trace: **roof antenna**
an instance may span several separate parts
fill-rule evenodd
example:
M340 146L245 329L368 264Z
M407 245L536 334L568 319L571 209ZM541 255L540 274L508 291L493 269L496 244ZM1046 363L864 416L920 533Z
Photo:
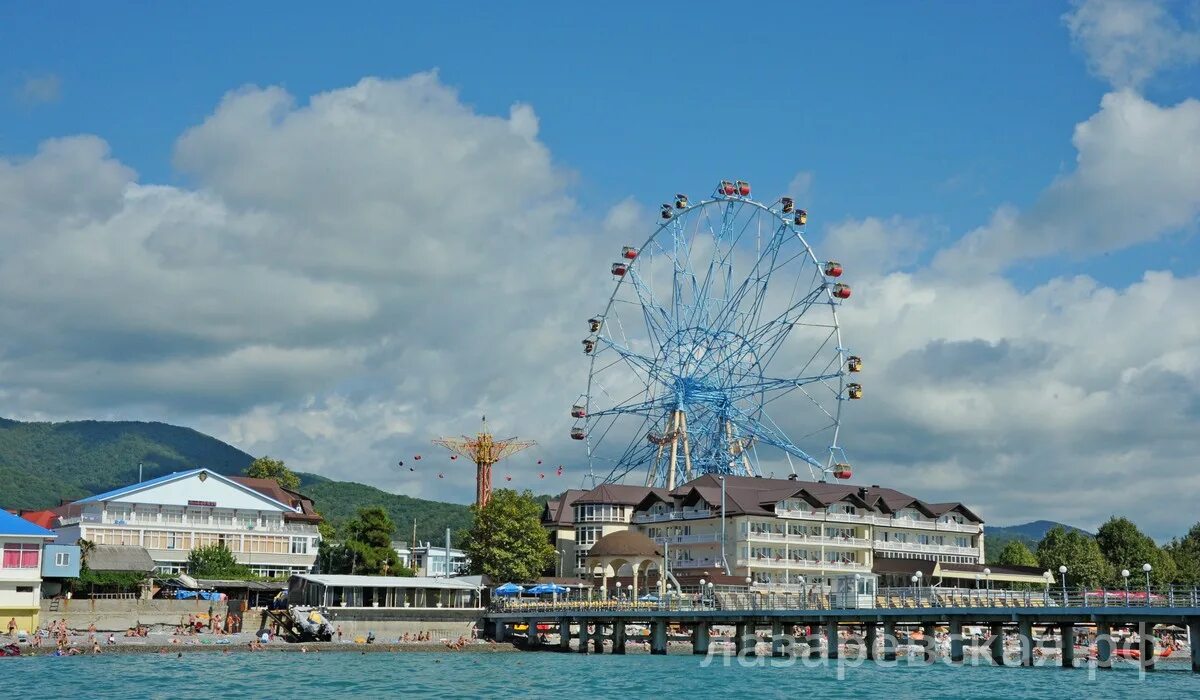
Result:
M143 464L144 463L140 462L138 463L139 475L138 481L140 484L143 480Z

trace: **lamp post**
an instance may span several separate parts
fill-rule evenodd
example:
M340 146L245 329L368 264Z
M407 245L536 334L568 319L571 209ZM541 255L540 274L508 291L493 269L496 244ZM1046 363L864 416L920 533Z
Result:
M726 481L724 476L718 476L721 488L721 553L723 569L726 575L732 575L728 563L726 553Z
M798 577L798 582L800 586L801 600L803 604L807 604L808 599L806 589L806 578L802 575Z
M1127 569L1122 569L1121 574L1124 582L1125 594L1125 606L1128 607L1129 605L1130 592L1129 587L1129 581L1130 571Z
M616 589L616 598L619 604L621 598L621 592L622 584L619 580L615 585Z
M919 576L915 574L911 576L910 580L913 585L914 597L914 604L917 604L918 594L917 588L919 583Z
M979 573L975 573L975 598L978 599L977 594L981 587L981 577Z
M716 606L714 585L712 581L708 581L708 597L711 603L715 607Z
M1058 569L1061 577L1061 581L1063 601L1063 606L1067 606L1066 581L1066 576L1068 569L1065 565L1061 565Z
M1151 589L1150 578L1150 573L1153 567L1148 563L1144 563L1142 568L1145 574L1146 584L1146 606L1150 607L1150 593Z
M1043 575L1045 585L1044 596L1045 602L1048 603L1049 601L1049 587L1053 577L1051 570L1046 570Z
M985 579L985 584L988 592L987 598L990 606L992 601L991 590L991 584L990 577L992 572L991 572L990 568L985 568L983 572Z

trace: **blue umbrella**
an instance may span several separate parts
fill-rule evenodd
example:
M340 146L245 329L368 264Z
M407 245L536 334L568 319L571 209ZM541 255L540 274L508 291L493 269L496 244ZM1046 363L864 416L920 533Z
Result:
M510 582L502 585L493 590L495 594L502 595L516 595L526 590L521 586Z
M638 599L641 601L658 602L659 598L652 594L647 594Z
M542 583L529 590L529 593L538 595L545 594L563 594L569 592L566 587L551 582L549 583Z

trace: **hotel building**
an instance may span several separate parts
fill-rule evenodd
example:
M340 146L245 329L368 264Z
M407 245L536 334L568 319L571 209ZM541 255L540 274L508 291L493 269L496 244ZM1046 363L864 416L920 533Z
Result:
M757 586L786 588L804 583L832 583L832 578L853 573L879 573L882 585L900 585L923 562L934 562L939 572L949 578L976 578L984 560L983 520L960 503L929 503L887 487L731 476L704 475L670 491L640 487L605 485L591 491L569 491L547 505L542 518L562 556L572 557L575 575L585 579L598 575L585 569L584 560L593 539L623 528L639 530L664 548L672 574L685 584L728 571L737 580L752 579Z
M255 574L272 578L312 571L320 538L317 527L321 520L309 498L281 487L272 480L236 476L227 477L203 468L175 473L83 499L58 509L61 513L56 528L61 541L73 543L81 538L100 545L120 545L143 548L150 554L159 573L176 573L185 570L190 551L199 547L220 544L230 549L237 561L250 567Z

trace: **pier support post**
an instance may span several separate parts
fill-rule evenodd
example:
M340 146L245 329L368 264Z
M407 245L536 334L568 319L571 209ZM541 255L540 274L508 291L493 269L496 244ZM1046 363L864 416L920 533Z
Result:
M963 624L961 620L953 618L949 620L950 646L950 658L952 663L962 663L964 660L963 635Z
M829 621L824 626L824 630L826 638L826 658L831 660L839 658L839 641L838 625L836 621Z
M604 640L605 636L604 629L604 625L602 621L596 621L592 637L593 649L596 654L603 654L604 650Z
M1028 618L1023 618L1019 621L1020 653L1020 665L1024 667L1029 667L1033 666L1033 649L1034 645L1032 620Z
M1111 635L1111 624L1108 622L1097 622L1096 627L1096 644L1097 648L1096 661L1098 668L1112 670L1112 665L1113 641Z
M740 622L735 624L735 652L739 655L745 654L752 657L755 653L757 643L756 628L754 622Z
M883 658L884 662L893 662L896 660L897 648L897 641L895 633L895 622L889 618L884 623Z
M1074 668L1074 627L1073 623L1068 622L1060 624L1061 667L1065 669L1069 669Z
M502 643L506 641L508 624L505 620L496 620L494 623L494 628L493 639L498 643Z
M541 644L537 629L537 619L525 619L526 629L526 647L534 649L540 648Z
M775 619L772 623L771 641L772 657L778 658L786 656L785 648L784 629L783 622Z
M660 618L653 621L651 641L651 655L663 655L667 654L667 623L666 619Z
M1155 671L1154 641L1153 636L1153 623L1145 622L1138 622L1138 628L1141 666L1144 671Z
M1191 651L1191 666L1193 673L1200 673L1200 619L1192 618L1187 621L1187 627L1189 631L1189 635Z
M588 653L589 635L588 629L589 621L587 618L580 618L578 622L579 629L578 634L577 652L584 654Z
M934 663L937 648L936 641L936 623L931 621L922 622L922 642L924 661L927 665Z
M711 641L710 639L709 628L707 621L702 621L695 624L692 631L693 654L698 655L708 655Z
M994 665L1004 665L1004 645L1003 624L998 622L989 623L989 646L991 659Z
M570 642L572 637L571 630L571 618L564 617L559 619L559 651L570 651Z
M878 626L876 622L865 622L865 628L864 643L866 646L866 658L871 661L876 660L876 647Z
M613 640L612 653L618 655L622 655L626 653L626 621L622 619L614 620L613 627Z

